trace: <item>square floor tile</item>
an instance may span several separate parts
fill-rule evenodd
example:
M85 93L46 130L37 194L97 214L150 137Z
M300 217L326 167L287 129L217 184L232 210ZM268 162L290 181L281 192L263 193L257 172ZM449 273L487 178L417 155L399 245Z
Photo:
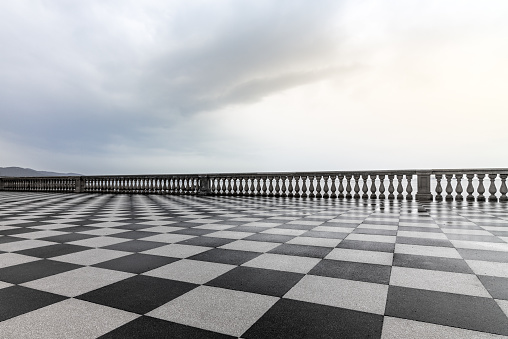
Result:
M117 251L99 248L95 249L89 249L87 250L69 254L56 257L53 257L52 260L60 261L70 263L81 265L94 265L102 262L107 261L131 254L132 253L127 252Z
M390 285L444 292L469 295L489 298L491 296L481 283L479 279L473 274L456 273L452 272L435 271L420 269L400 267L393 267L391 272Z
M274 297L206 286L200 286L190 292L163 305L147 314L150 316L207 330L235 336L240 336L260 318L270 307L274 305L278 298Z
M377 284L358 281L339 279L319 276L307 275L296 284L283 298L286 298L337 307L383 315L385 308L388 289L388 285Z
M394 236L380 235L360 234L355 234L353 233L348 235L345 239L346 240L368 241L378 242L391 243L395 243L396 241L396 237Z
M217 248L189 257L189 259L212 262L228 264L235 265L240 265L251 260L256 257L260 255L260 253L254 252L231 250Z
M8 283L18 284L41 278L51 275L56 274L75 269L81 266L44 259L7 267L0 269L0 280Z
M17 253L40 258L49 258L62 255L73 253L89 249L88 247L79 246L75 245L67 244L56 244L52 245L46 246L20 251Z
M40 260L40 258L14 253L0 253L0 269L5 267L17 265L34 261ZM0 278L1 280L1 275Z
M42 338L40 339L65 337L70 338L87 338L96 337L105 333L138 317L138 315L115 309L75 299L69 299L37 310L0 323L0 330L2 336L14 338Z
M133 274L108 270L99 268L89 267L83 267L81 268L53 275L43 278L24 283L23 286L51 293L63 295L69 297L74 297L90 291L113 283L131 277Z
M294 256L277 254L265 253L249 261L242 265L243 266L276 270L283 271L299 273L308 273L321 259L315 258L302 257Z
M341 241L341 239L329 239L321 238L307 237L301 236L292 239L287 242L287 244L306 245L312 246L327 247L333 248L337 246Z
M233 337L197 328L146 316L142 316L98 338L101 339L110 339L141 338L195 338L224 339Z
M13 242L1 243L0 246L0 251L9 252L13 252L40 247L44 246L53 245L54 243L55 242L51 242L42 240L19 240L21 241Z
M231 239L243 239L255 233L243 232L238 232L223 230L225 231L219 231L211 233L205 235L203 236L210 237L222 238Z
M103 247L105 249L129 252L140 252L160 247L165 245L165 243L140 240L132 240L130 241L124 242L116 244Z
M71 242L69 244L88 247L97 248L103 247L120 243L128 241L128 239L122 238L110 237L104 236L100 236L98 237L97 237Z
M493 298L498 299L508 300L508 278L495 277L489 276L485 276L479 275L478 277L484 286L489 292Z
M198 284L203 284L227 272L237 266L231 265L184 259L155 269L143 274L150 276L181 281Z
M227 244L220 247L220 248L233 250L237 250L257 252L263 253L271 250L280 245L280 243L266 242L255 241L243 240L237 240Z
M389 284L391 266L372 264L323 259L309 273L309 274L343 279L361 281L382 284Z
M176 244L169 244L164 246L163 246L142 252L144 254L149 254L153 255L166 256L176 258L185 258L207 251L211 249L206 247Z
M157 256L139 253L133 254L114 259L96 264L95 266L112 270L133 273L138 274L152 270L161 266L169 264L178 260L179 259L162 256Z
M335 337L338 338L379 338L381 334L383 319L381 315L367 313L340 308L293 300L285 299L281 299L260 318L242 337L247 339L254 338L327 338Z
M60 236L55 236L44 238L42 239L49 242L50 241L54 243L67 243L80 240L92 238L95 236L91 235L77 233L68 233L70 234L58 235Z
M378 242L359 241L349 240L343 240L338 244L337 248L343 248L359 250L373 251L382 252L393 253L395 249L395 244Z
M259 233L250 236L246 238L244 238L245 240L256 241L271 242L284 243L296 237L295 236L279 235L273 234Z
M13 286L0 289L0 308L0 322L20 315L49 305L66 299L65 297L20 286ZM6 307L7 304L10 307Z
M288 244L282 244L275 248L269 251L269 253L290 255L294 256L298 256L316 258L323 258L328 255L332 249L328 247L309 246L305 245Z
M304 275L297 273L279 271L247 267L237 267L207 283L207 285L217 287L242 291L279 297L281 297L295 285Z
M195 237L191 235L187 235L168 233L164 233L162 234L158 234L150 236L143 238L144 241L149 241L167 243L174 243L182 241L193 238Z
M470 260L466 260L467 263L471 268L477 275L482 275L498 277L508 278L508 263L489 262L485 261Z
M508 319L493 299L489 298L485 298L449 293L416 289L394 286L390 286L388 293L387 304L385 315L400 318L408 319L442 325L467 329L484 332L503 335L508 335Z
M385 317L383 325L382 339L402 338L406 339L433 338L450 338L473 339L491 339L500 338L499 336L482 332L475 331L459 328L433 324L411 320L389 317Z
M432 256L440 257L445 258L449 258L462 259L462 258L456 249L452 248L443 247L427 246L414 245L402 244L395 244L395 253L409 254L413 255Z
M408 254L394 253L393 265L395 266L416 268L430 270L472 274L473 272L467 264L465 260L461 259L445 258L429 256L413 255Z
M137 275L132 277L84 294L78 297L80 299L112 307L139 314L144 314L183 294L184 294L196 287L198 285L183 282L157 278L140 275Z
M340 248L335 248L325 257L326 259L348 261L367 263L373 264L386 265L391 265L393 258L393 254L391 253L372 251L359 250Z

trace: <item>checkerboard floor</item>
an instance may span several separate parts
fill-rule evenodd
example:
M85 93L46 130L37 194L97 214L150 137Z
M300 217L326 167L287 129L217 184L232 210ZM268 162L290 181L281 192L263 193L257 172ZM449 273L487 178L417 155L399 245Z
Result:
M134 195L106 195L0 192L0 338L7 338L327 338L508 338L508 205L501 203L424 203L399 201L354 200Z

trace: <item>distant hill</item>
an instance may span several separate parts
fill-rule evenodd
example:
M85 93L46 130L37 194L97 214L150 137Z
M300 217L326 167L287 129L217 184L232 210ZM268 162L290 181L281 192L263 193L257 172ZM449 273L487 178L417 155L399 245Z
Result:
M82 174L70 173L61 173L45 171L39 171L32 169L28 168L12 167L0 167L0 176L9 177L27 177L50 176L79 176Z

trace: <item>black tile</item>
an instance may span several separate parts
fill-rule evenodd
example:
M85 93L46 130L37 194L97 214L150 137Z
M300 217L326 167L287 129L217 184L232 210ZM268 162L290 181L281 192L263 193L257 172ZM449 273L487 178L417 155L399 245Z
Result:
M440 228L428 227L423 227L405 226L398 226L398 231L404 231L417 232L436 233L444 234L441 230Z
M310 246L306 245L290 244L282 244L277 247L269 251L268 253L282 254L287 255L300 256L318 258L324 258L327 254L331 252L332 248L326 247Z
M340 248L353 249L371 251L377 251L382 252L393 253L395 248L395 244L390 243L374 242L363 241L347 240L343 240L335 247Z
M232 250L218 249L217 248L193 256L188 258L189 259L227 264L236 265L240 265L260 255L262 253L258 253L243 251Z
M98 338L101 339L122 339L155 338L167 339L178 338L185 339L189 338L218 339L235 338L226 335L197 328L176 323L150 317L146 316L142 316Z
M196 238L189 239L182 241L178 242L178 244L181 244L197 246L210 247L219 247L237 240L231 239L220 238L210 237L194 237Z
M66 234L60 235L43 238L39 239L42 240L61 243L66 243L81 240L92 238L97 236L92 235L76 233L68 233L70 234Z
M255 233L259 233L266 230L268 228L263 227L249 226L239 226L228 229L226 230L229 231L246 232Z
M397 236L396 241L397 244L403 244L420 245L427 246L448 247L454 247L452 243L448 240L435 239L419 238L409 237Z
M0 244L14 242L24 240L19 238L8 236L1 236L0 239Z
M286 299L281 299L258 320L242 337L247 339L252 338L380 338L382 329L383 316L351 310Z
M41 258L49 258L68 254L91 249L88 247L80 246L69 244L56 244L52 245L23 250L15 253L36 257Z
M267 242L273 242L284 243L296 237L292 236L263 233L257 233L259 234L254 234L250 236L243 239L244 240L258 241Z
M394 226L398 226L399 222L397 221L388 221L375 218L371 218L367 217L363 222L363 224L370 224L381 225Z
M140 252L148 250L166 245L165 243L148 241L140 240L134 240L111 245L102 248L107 249L131 252Z
M308 273L314 275L345 279L349 280L353 280L383 284L388 284L390 279L391 270L390 266L342 261L323 259Z
M494 251L483 250L471 249L467 249L457 248L457 250L462 257L467 260L477 260L484 261L497 262L508 263L508 252Z
M432 270L452 272L460 273L473 274L474 273L469 266L463 259L447 258L436 257L395 253L393 260L393 266L397 266Z
M257 268L243 267L237 267L207 283L206 285L223 288L273 296L281 297L291 289L305 274L302 274Z
M46 259L36 261L7 267L0 269L0 281L3 281L15 284L19 284L56 274L61 273L81 267L83 266L50 260Z
M193 289L198 285L183 282L140 275L137 275L132 277L104 287L100 288L77 297L79 299L96 303L140 314L144 314Z
M170 233L173 234L179 234L190 235L199 236L215 232L217 232L217 230L204 229L192 228L186 228L179 230Z
M5 230L0 230L0 235L4 235L5 236L23 234L35 232L41 230L26 228L16 226L16 228Z
M318 231L309 231L305 233L300 236L307 237L323 238L332 239L343 239L349 235L349 233L330 232Z
M373 229L365 228L357 228L351 233L362 234L380 235L395 236L397 235L397 231L393 230Z
M180 260L180 259L136 253L134 254L93 265L97 267L120 271L139 274L173 262Z
M117 233L111 236L113 236L119 238L134 239L138 239L147 237L155 235L154 234L154 232L138 231L129 231L127 232Z
M88 226L71 226L69 227L58 229L58 231L67 232L81 232L98 230L100 228Z
M59 302L67 298L62 296L46 292L36 290L20 286L11 286L6 288L0 289L0 322L28 312Z
M143 230L141 229L151 228L155 226L151 225L138 224L132 223L134 224L121 225L123 226L115 227L119 229L134 230Z
M493 299L441 292L423 290L394 286L389 286L385 315L402 318L460 328L503 335L508 335L508 319L501 309Z
M486 288L493 298L499 299L508 300L508 278L497 277L487 276L478 275L478 277L484 286Z

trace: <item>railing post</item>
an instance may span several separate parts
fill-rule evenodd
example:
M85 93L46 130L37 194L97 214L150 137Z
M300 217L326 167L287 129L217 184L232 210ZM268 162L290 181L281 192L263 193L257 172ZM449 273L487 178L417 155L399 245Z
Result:
M0 191L3 191L5 188L4 183L4 179L2 178L0 178Z
M430 186L430 179L431 173L429 172L418 172L417 175L417 192L415 198L416 200L421 201L432 201L433 197L431 193Z
M76 177L75 182L75 188L74 192L77 193L83 193L84 191L84 177L80 176L81 177Z
M210 194L210 184L209 177L205 175L201 176L199 176L199 180L198 195L203 196L211 195Z

